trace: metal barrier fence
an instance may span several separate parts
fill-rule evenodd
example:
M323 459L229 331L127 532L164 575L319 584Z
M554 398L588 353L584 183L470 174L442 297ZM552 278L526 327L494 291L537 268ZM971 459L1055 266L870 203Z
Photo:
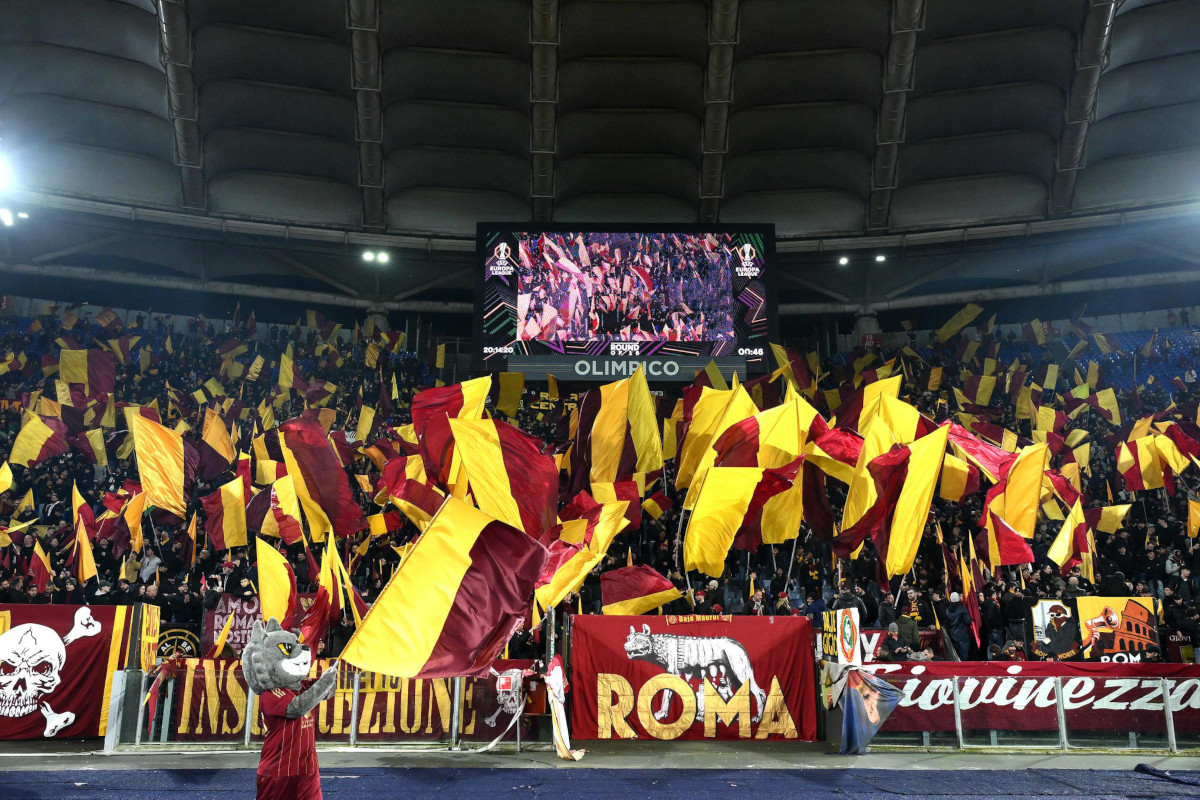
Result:
M335 695L313 710L316 741L351 746L374 744L408 744L459 750L503 742L517 746L539 738L544 727L536 690L525 713L497 694L494 679L458 678L407 680L350 670L340 673ZM122 744L149 745L207 744L237 747L258 747L266 736L257 695L247 689L239 661L194 658L177 674L163 681L155 697L138 704L136 726L132 736ZM151 678L141 674L138 698L145 698L151 687Z

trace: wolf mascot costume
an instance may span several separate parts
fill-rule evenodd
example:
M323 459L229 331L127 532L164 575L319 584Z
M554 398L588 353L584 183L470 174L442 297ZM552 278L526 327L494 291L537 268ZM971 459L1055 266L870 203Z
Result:
M257 772L257 800L322 800L315 742L314 720L311 711L321 702L335 695L337 676L336 662L316 680L306 680L313 659L310 648L272 618L264 625L256 621L251 638L242 653L243 672L249 689L260 696L260 709L264 716L266 735Z

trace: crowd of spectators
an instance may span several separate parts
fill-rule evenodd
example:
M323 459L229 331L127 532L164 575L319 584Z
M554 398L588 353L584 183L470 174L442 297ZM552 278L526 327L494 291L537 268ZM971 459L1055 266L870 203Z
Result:
M1200 639L1200 550L1188 533L1188 505L1195 476L1182 473L1173 495L1164 490L1127 492L1116 470L1116 443L1123 432L1093 412L1070 419L1067 430L1085 428L1093 444L1089 467L1082 475L1085 506L1133 503L1117 533L1098 533L1093 582L1077 566L1064 575L1046 554L1062 522L1041 517L1031 544L1036 559L1031 565L982 570L975 588L979 624L968 613L962 577L945 553L963 554L978 531L985 489L957 503L938 498L912 572L880 583L870 538L856 560L840 560L803 524L796 540L751 551L731 550L721 578L682 572L680 506L669 462L659 485L675 502L659 520L644 513L641 527L621 534L606 560L564 604L564 613L600 613L600 573L631 561L652 566L686 593L666 611L706 614L809 615L818 629L827 610L856 607L864 627L887 631L878 657L893 660L940 658L1021 659L1030 657L1027 621L1034 601L1094 595L1154 598L1160 603L1162 625ZM138 479L135 459L111 436L106 467L98 466L78 447L27 470L14 466L15 487L0 496L0 525L14 526L35 518L37 524L18 534L0 556L0 603L151 603L161 607L164 623L196 624L224 593L253 598L257 581L254 546L213 552L201 538L194 558L184 524L145 526L147 547L137 555L118 539L97 537L93 547L99 577L79 586L70 563L74 545L71 500L74 485L100 515L103 497ZM407 425L412 395L437 379L430 359L411 352L376 348L374 365L368 366L367 344L344 329L329 336L313 328L262 324L252 333L246 323L134 313L123 335L140 338L128 363L118 364L116 400L145 405L157 400L167 425L179 422L169 413L168 385L190 394L219 371L218 349L235 337L249 346L243 361L266 360L258 379L234 381L240 405L249 410L276 397L279 358L289 346L300 373L340 386L327 404L338 413L335 427L351 430L361 404L378 405L386 425ZM54 379L41 370L42 357L58 354L58 337L69 334L82 348L113 337L95 322L95 308L75 310L80 322L64 333L59 310L32 319L0 318L0 356L24 353L32 367L0 374L0 454L10 451L31 391L54 392ZM1125 423L1153 414L1187 413L1194 423L1199 392L1193 368L1200 356L1190 328L1162 333L1193 357L1179 366L1181 383L1137 387L1118 394ZM360 540L343 542L355 586L368 605L380 594L400 559L399 548L418 533L406 520L399 529L371 539L364 554L355 553ZM935 422L958 418L953 388L962 385L960 347L915 347L907 350L928 366L941 366L946 379L937 391L924 390L911 378L900 395ZM565 386L562 403L529 386L513 422L561 453L571 397ZM1018 418L1009 392L997 391L990 402L995 423L1028 441L1031 421ZM316 578L311 550L301 543L280 547L292 565L301 592L311 592ZM1011 339L999 354L1033 372L1050 358L1050 350ZM348 481L365 514L381 510L354 475L379 476L365 457L347 467ZM53 579L42 593L29 575L36 536L52 564ZM826 360L818 390L835 389L836 368L862 352ZM274 410L279 421L302 413L306 400L294 392ZM202 427L203 405L197 404L181 419L195 438ZM1101 386L1109 373L1118 374L1128 353L1114 353L1101 364ZM845 499L845 486L831 479L827 487L836 518ZM233 478L233 470L197 487L191 503ZM1074 368L1062 368L1056 391L1070 392ZM330 635L344 642L350 621ZM33 508L17 507L31 489ZM143 347L152 351L152 360L137 357ZM391 412L376 400L389 397ZM882 351L881 361L900 354Z

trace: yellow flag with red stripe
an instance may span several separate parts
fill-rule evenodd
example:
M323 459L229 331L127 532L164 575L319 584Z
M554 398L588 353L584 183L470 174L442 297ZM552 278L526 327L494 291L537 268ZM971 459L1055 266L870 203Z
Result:
M525 615L534 584L548 557L545 548L522 531L500 522L461 501L449 497L434 516L427 529L398 568L341 654L345 661L361 669L400 678L423 678L485 675Z

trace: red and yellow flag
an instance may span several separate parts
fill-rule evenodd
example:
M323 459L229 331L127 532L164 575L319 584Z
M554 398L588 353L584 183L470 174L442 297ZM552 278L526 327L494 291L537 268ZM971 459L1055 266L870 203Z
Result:
M227 470L237 456L225 422L217 412L211 408L206 408L201 439L198 446L199 460L198 475L201 480L211 481Z
M29 573L33 582L37 587L40 593L44 593L53 575L50 561L40 542L35 539L34 548L34 558L29 561Z
M366 529L367 524L361 509L355 501L345 471L320 422L310 411L301 416L288 421L279 426L279 436L288 475L292 477L295 489L315 539L322 539L326 531L332 530L340 539Z
M946 342L982 313L982 308L974 304L968 304L960 310L936 332L937 341Z
M673 507L673 503L664 491L658 491L645 500L642 504L642 510L654 520L660 519L666 511Z
M9 462L30 468L51 457L65 453L69 450L69 444L66 439L67 425L60 419L26 412L23 418L22 426L14 442L9 458Z
M623 501L594 506L585 511L580 519L583 530L571 536L574 527L569 522L562 525L561 538L551 543L547 561L536 582L535 595L535 624L538 618L537 611L551 608L559 604L572 592L577 592L590 572L601 563L614 539L628 524L625 517L627 504Z
M401 678L424 678L485 675L526 614L534 584L547 559L547 549L520 530L496 520L464 503L449 497L395 573L343 651L342 659L361 669Z
M511 419L516 416L520 402L524 392L525 382L525 373L513 372L503 372L498 374L499 386L499 395L495 409Z
M122 512L122 517L130 535L130 545L133 552L140 553L144 545L142 526L142 519L145 509L147 494L143 492L139 492L127 501Z
M478 420L483 418L484 407L491 388L491 375L457 384L423 390L413 397L411 408L413 428L427 472L441 488L449 490L457 480L460 461L454 454L453 439L448 419Z
M666 578L649 566L641 565L621 568L602 573L600 579L602 602L602 613L608 615L641 615L682 597L680 591Z
M246 546L248 542L247 537L246 507L244 496L244 485L242 479L238 477L201 499L202 506L206 514L206 531L210 545L215 550L222 550Z
M558 470L552 457L542 452L542 443L508 423L491 420L450 419L449 423L454 439L456 456L460 459L472 495L479 509L500 521L523 530L538 539L555 524L558 490Z
M81 350L63 349L60 355L59 368L60 376L65 383L82 385L85 396L91 396L104 393L110 394L115 391L116 359L112 353L99 350Z
M886 553L886 569L889 577L906 573L912 568L928 518L931 503L941 470L948 440L949 427L944 425L909 445L910 454L905 480L893 513Z
M790 468L768 469L753 467L713 467L698 491L695 507L689 520L684 541L684 565L687 570L695 569L714 577L723 575L725 558L743 528L749 528L745 550L754 549L761 542L762 508L770 498L787 490L793 483L800 463L798 459L791 470L791 480L785 473Z

